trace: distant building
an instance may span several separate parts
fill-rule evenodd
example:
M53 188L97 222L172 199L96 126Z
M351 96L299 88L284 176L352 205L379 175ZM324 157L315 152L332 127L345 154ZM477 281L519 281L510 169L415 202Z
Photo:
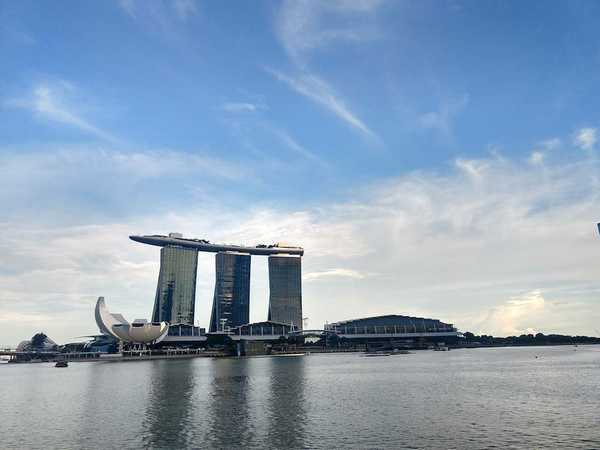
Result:
M324 325L325 331L334 332L338 337L353 341L365 342L382 341L402 341L406 343L415 342L453 342L461 335L454 326L436 319L423 318L400 315L385 315L342 321Z
M225 330L249 323L251 255L235 252L218 252L215 257L216 273L216 278L212 310L209 331L214 332Z
M328 324L325 325L324 329L330 331L335 331L341 334L405 334L443 332L455 333L456 331L452 324L444 323L436 319L423 318L400 315L383 315L342 321Z
M161 249L160 269L152 318L152 322L167 322L171 324L194 324L194 317L196 282L198 257L198 252L194 249L175 246L166 246Z
M275 322L291 325L296 329L302 329L302 292L301 259L299 256L291 255L273 255L268 257L269 275L269 286L270 292L269 303L268 320Z

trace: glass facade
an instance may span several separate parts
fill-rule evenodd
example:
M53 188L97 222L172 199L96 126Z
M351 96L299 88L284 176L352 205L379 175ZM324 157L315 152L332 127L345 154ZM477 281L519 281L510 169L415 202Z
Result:
M269 268L269 285L270 291L268 320L271 321L286 324L293 325L294 329L302 329L302 308L301 257L289 255L278 255L276 256L269 256L268 260Z
M218 252L216 256L216 280L209 332L215 332L249 323L250 278L251 256L247 254L228 252Z
M163 321L173 324L181 324L194 325L195 296L198 256L196 249L171 246L161 248L161 259L160 270L152 318L153 323Z

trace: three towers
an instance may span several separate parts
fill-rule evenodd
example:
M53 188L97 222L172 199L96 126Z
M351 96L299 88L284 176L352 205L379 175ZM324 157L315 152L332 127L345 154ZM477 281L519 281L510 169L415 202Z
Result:
M172 233L167 236L130 236L131 240L161 247L161 262L152 318L153 322L167 321L171 324L194 325L196 277L199 251L216 252L215 265L216 280L209 328L210 332L222 331L249 323L251 259L251 255L261 255L268 256L270 294L269 298L268 321L291 325L297 329L302 329L302 303L301 264L302 248L278 244L269 246L261 245L253 247L213 244L205 240L185 239L180 234Z

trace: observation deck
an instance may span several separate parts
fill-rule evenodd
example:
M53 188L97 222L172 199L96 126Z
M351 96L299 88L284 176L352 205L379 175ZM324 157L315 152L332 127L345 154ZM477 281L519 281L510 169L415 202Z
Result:
M168 236L160 235L134 235L130 236L131 240L145 244L163 247L170 246L175 246L191 248L204 252L211 252L215 253L222 252L235 252L253 255L264 255L264 256L281 254L302 256L304 253L304 249L300 247L288 246L280 244L269 245L243 246L227 244L215 244L203 239L194 239L184 238L176 233L172 233Z

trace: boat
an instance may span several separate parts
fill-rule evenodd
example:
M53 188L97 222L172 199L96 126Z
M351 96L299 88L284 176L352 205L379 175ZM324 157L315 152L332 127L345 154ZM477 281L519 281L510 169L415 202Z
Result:
M368 357L388 356L392 355L391 354L390 352L368 352L364 354L363 355L363 356Z
M67 361L61 360L62 361L57 361L55 365L56 368L64 368L68 367L68 363Z
M438 346L434 348L434 351L449 351L449 348L446 346Z

